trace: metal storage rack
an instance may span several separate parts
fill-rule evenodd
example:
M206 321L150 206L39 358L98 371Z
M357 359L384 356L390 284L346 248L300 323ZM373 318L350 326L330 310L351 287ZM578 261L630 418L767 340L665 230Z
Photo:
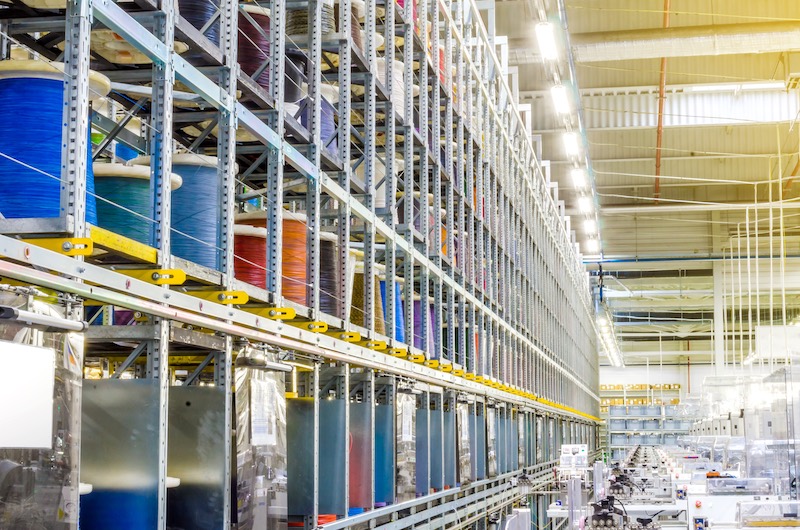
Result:
M562 213L552 196L474 2L419 1L417 21L410 1L405 7L369 0L366 4L364 52L343 37L329 42L321 33L322 2L263 2L270 11L269 91L241 71L237 61L239 4L219 2L220 46L214 44L176 11L174 2L77 0L60 9L35 9L17 1L3 13L4 58L11 42L64 64L65 94L62 216L54 219L0 219L0 274L4 278L78 296L102 305L102 324L87 331L87 356L107 359L118 375L146 358L136 377L156 383L158 407L158 526L167 522L168 404L176 365L222 390L224 433L232 428L233 359L255 347L308 363L297 385L311 402L311 487L305 525L315 526L323 491L340 488L344 496L337 509L347 509L349 473L333 478L320 472L320 403L329 399L342 401L341 437L351 426L351 399L393 405L397 389L407 380L422 396L417 411L452 410L458 400L467 402L475 434L486 428L487 412L497 410L497 433L504 440L495 472L480 469L481 454L493 444L472 434L473 483L445 489L455 463L451 454L432 452L433 432L453 434L447 416L425 412L427 427L423 434L427 466L422 497L337 521L326 529L407 515L395 527L479 520L481 510L505 510L516 498L503 484L522 468L544 478L559 444L593 439L598 412L596 347L589 285ZM85 223L86 156L90 126L151 157L155 233L151 245L142 245ZM169 175L174 144L218 157L219 224L219 269L210 269L174 256L171 251ZM394 290L386 288L386 334L377 334L374 283L365 280L363 327L350 324L351 303L343 296L334 315L320 312L319 241L323 228L337 233L341 293L350 286L349 249L355 245L364 251L364 278L372 278L378 263L388 278L402 277L406 337L429 334L425 318L415 331L412 300L416 294L433 303L433 348L423 350L395 341ZM252 198L263 199L267 222L267 290L234 278L233 226L235 213ZM301 204L308 217L308 306L291 303L281 293L281 234L285 203ZM302 47L308 55L308 128L286 112L283 81L286 47ZM90 64L115 82L138 86L136 102L115 92L112 98L126 116L120 120L90 110L87 82ZM91 27L110 29L152 61L152 65L120 67L91 52ZM390 96L396 79L376 75L377 32L381 32L390 54L404 63L405 107L397 109ZM338 83L337 125L338 153L329 153L321 136L322 78ZM311 30L306 43L286 43L286 9L308 9ZM145 326L114 326L113 307L133 309ZM225 467L220 518L230 524L230 467ZM340 0L340 33L350 35L350 0ZM129 133L124 126L138 112L146 123L143 136ZM183 84L177 96L203 102L200 109L176 104L175 81ZM385 186L386 208L375 208L376 187ZM191 63L174 50L178 40L189 45ZM376 164L386 166L385 182L376 182ZM234 458L230 440L225 440L223 461ZM403 160L403 178L393 172L396 155ZM423 212L418 225L398 220L400 206L406 221ZM237 141L238 129L247 130L253 141ZM365 164L364 180L356 177L353 165ZM374 411L366 423L374 436L376 427ZM69 486L77 497L77 466ZM440 77L440 42L447 74ZM352 85L363 86L363 95L351 95ZM136 342L136 348L120 349L119 342ZM166 279L186 275L183 283ZM202 375L212 365L213 378Z

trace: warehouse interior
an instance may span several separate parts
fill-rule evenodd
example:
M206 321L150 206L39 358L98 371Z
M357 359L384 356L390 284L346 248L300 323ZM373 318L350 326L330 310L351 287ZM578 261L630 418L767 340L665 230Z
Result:
M40 0L0 1L0 530L190 530L383 529L566 530L608 526L622 530L695 530L800 526L797 486L800 374L793 367L800 342L800 280L797 194L800 169L800 5L790 0Z

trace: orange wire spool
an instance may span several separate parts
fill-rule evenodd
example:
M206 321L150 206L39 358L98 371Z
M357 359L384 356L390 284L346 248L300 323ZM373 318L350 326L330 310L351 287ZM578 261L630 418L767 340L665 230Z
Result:
M284 297L296 303L307 306L307 241L308 231L304 216L284 212L282 244L283 248L282 257L282 288Z
M282 297L302 305L307 306L307 227L305 215L284 211L282 227ZM241 214L236 217L237 223L265 229L263 242L256 237L243 235L243 231L240 227L240 238L235 238L235 253L238 258L234 262L236 277L258 286L266 287L266 212L260 211L251 213Z

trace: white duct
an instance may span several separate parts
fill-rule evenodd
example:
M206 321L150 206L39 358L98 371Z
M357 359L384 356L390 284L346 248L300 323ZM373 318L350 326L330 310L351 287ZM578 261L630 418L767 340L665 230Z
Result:
M782 203L776 202L767 202L755 204L751 203L722 203L700 204L678 204L623 206L602 206L600 212L602 216L618 215L668 213L677 213L723 211L765 210L770 208L777 209L790 210L800 209L800 201L786 201Z
M680 27L577 34L572 36L573 53L577 62L590 62L647 59L669 57L706 56L737 54L764 53L800 50L800 22L771 22Z

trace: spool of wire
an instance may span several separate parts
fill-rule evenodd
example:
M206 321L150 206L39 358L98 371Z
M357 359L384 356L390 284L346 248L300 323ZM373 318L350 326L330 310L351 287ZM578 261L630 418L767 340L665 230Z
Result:
M286 49L285 81L284 102L296 102L300 100L302 96L301 88L303 79L306 75L307 63L307 58L303 52L298 50Z
M405 65L402 61L396 60L392 60L391 65L392 85L392 89L390 98L394 106L394 111L403 117L406 102L405 93L405 84L404 80L405 74ZM387 63L386 58L380 57L375 61L378 78L384 84L386 76ZM420 88L415 83L412 87L414 97L419 96Z
M396 280L393 282L394 290L394 314L395 331L394 336L395 340L401 343L405 343L405 329L404 306L402 298L402 287L400 282ZM383 303L383 311L385 316L387 314L387 310L386 306L387 302L386 289L386 281L382 280L380 283L381 295ZM389 329L387 320L387 330Z
M295 45L302 46L306 45L309 34L309 11L307 7L299 9L291 9L286 11L286 25L287 41L293 41ZM323 39L329 38L335 31L335 24L333 0L323 0L321 8L322 13L321 22L321 34Z
M220 22L216 14L219 9L219 0L178 0L180 15L188 21L193 26L201 31L209 22L213 20L205 32L206 38L214 44L219 46Z
M242 69L246 74L252 76L264 63L269 56L270 50L269 40L270 24L270 10L254 5L242 5L239 12L238 59ZM306 65L305 55L300 50L285 49L285 59L284 102L294 102L300 99L301 95L300 89ZM255 80L258 84L267 90L271 87L269 80L269 68L265 67ZM255 27L250 19L256 23Z
M269 57L270 47L268 38L270 31L270 11L259 6L246 4L240 7L238 26L239 30L238 37L238 60L244 73L251 76L260 68ZM267 65L255 80L260 85L269 91L269 68ZM256 23L257 27L253 25L250 19Z
M240 224L234 224L234 275L238 279L266 290L266 244L267 232L266 228Z
M350 321L355 325L365 327L365 282L362 262L360 267L357 266L354 276L352 306L350 316ZM377 333L385 335L386 331L383 310L383 303L381 295L380 283L376 275L373 277L373 297L373 304L374 328Z
M282 277L281 288L283 297L303 306L307 306L307 257L308 229L305 215L284 210L282 228ZM259 275L259 283L251 283L265 288L266 280L266 241L263 247L248 249L248 245L253 245L257 242L251 238L242 241L235 253L251 262L250 267L254 263L257 270L251 270L248 274ZM236 215L237 223L263 228L266 239L266 212L261 211ZM243 263L241 267L247 267L248 263ZM264 257L259 259L259 251ZM264 275L264 279L260 280L260 275ZM246 256L253 256L252 260Z
M338 88L328 84L320 84L321 97L320 130L320 137L326 150L333 155L337 155L338 151L338 138L336 135L336 111L333 105L338 103ZM301 123L304 127L309 128L311 115L311 101L306 98L306 107L303 111L300 119ZM307 86L303 88L307 90Z
M148 167L111 163L94 163L93 168L96 179L96 190L99 198L97 208L98 226L120 235L148 245L152 244L153 222L153 199L150 187L150 171ZM171 178L171 190L179 189L183 180L177 175L173 174Z
M386 166L380 158L375 158L373 182L375 186L375 191L374 202L375 208L386 208L387 204L386 187ZM404 159L400 158L395 158L393 164L393 170L396 178L399 173L404 169ZM363 181L365 180L366 164L363 160L356 168L355 173L357 177Z
M337 265L338 259L338 239L336 234L328 232L320 232L319 258L320 270L319 276L320 280L320 310L324 313L334 316L339 316L338 311L338 304L342 297L340 282L340 269Z
M173 172L182 177L183 185L172 194L171 222L172 226L171 241L172 254L205 267L219 270L219 230L221 206L220 184L217 169L217 158L193 153L175 153L173 157ZM150 165L150 156L134 159L130 163L134 165Z
M363 42L363 33L361 23L365 16L365 4L364 0L351 0L351 6L350 11L351 15L350 32L350 37L351 41L356 48L363 51L364 47ZM337 24L337 31L341 34L344 28L338 27L340 1L336 0L334 12L334 17Z
M115 147L114 153L116 157L125 161L131 160L139 156L139 152L131 148L126 145L121 143L117 143Z
M413 346L426 352L432 352L434 344L433 335L433 322L431 318L433 314L432 309L424 306L420 297L415 296L414 301L414 337ZM427 319L427 331L425 338L422 334L422 318Z
M307 257L308 229L305 215L284 211L283 216L283 234L282 241L283 247L282 258L282 289L284 297L299 304L307 306Z
M4 156L0 158L0 214L7 218L52 218L61 216L61 174L62 130L64 103L64 64L29 60L8 60L0 62L0 142ZM97 218L90 148L87 154L86 195L86 221L96 225ZM89 72L89 97L93 100L107 95L110 89L109 79L95 72ZM90 135L87 131L87 143L91 145Z

